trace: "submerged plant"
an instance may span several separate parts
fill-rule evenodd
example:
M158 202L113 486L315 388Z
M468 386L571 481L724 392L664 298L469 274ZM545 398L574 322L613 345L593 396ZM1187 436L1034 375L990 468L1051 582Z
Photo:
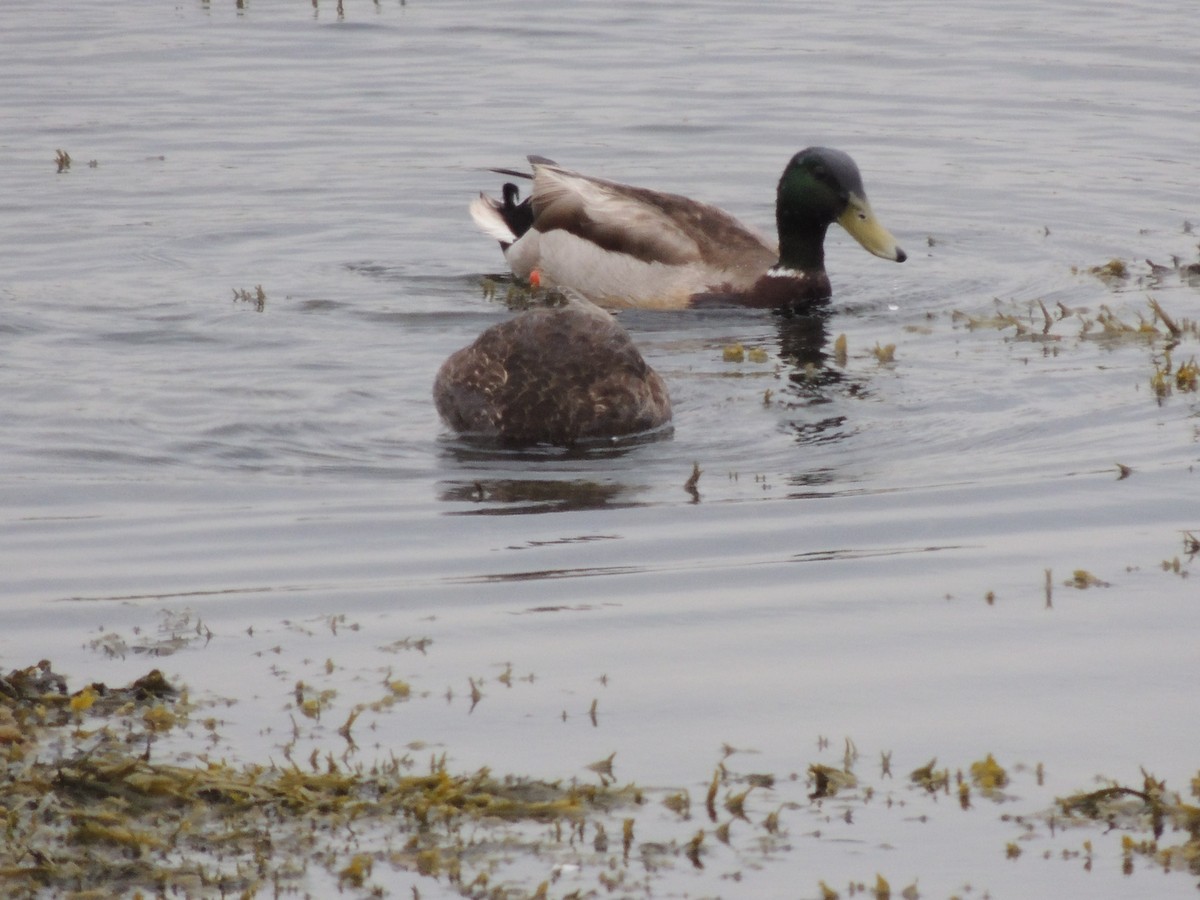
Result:
M240 302L246 303L252 305L256 311L260 313L264 311L267 297L261 284L257 284L253 290L233 288L233 299L235 303Z

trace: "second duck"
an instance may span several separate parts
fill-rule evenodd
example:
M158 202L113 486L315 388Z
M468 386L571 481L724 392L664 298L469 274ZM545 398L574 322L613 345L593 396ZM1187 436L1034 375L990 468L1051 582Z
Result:
M836 221L868 251L887 260L905 262L906 254L873 214L857 167L850 155L832 148L811 147L794 154L779 180L776 201L777 246L718 208L683 197L579 174L542 157L531 156L533 192L522 202L516 185L504 184L501 200L483 194L471 204L472 217L484 231L498 240L515 276L536 279L544 286L566 288L604 306L674 309L698 305L728 304L799 311L832 295L831 285L824 266L824 241L828 225Z

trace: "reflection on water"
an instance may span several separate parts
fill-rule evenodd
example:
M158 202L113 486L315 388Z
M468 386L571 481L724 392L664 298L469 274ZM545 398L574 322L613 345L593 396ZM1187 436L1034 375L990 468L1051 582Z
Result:
M780 318L778 322L780 358L790 366L787 374L788 390L778 403L787 410L812 410L831 405L846 397L860 397L865 394L867 381L862 374L848 374L844 351L828 352L828 332L829 312L825 310L808 316ZM847 412L838 412L818 418L794 419L787 426L800 445L831 444L858 433Z
M780 359L798 370L791 376L793 380L798 380L796 376L810 368L824 372L827 368L828 319L831 311L826 307L804 315L776 315Z
M475 508L454 510L457 515L484 514L500 515L628 507L638 505L632 498L644 488L628 477L631 469L620 462L640 449L672 438L673 426L669 423L656 430L622 438L585 441L569 446L510 447L493 439L459 435L444 435L437 444L446 469L469 473L470 477L445 479L439 484L438 497L442 501L474 504ZM574 477L574 473L604 464L613 477L610 482ZM510 477L500 475L508 472L520 473Z
M798 443L806 445L838 442L856 433L856 429L848 424L848 417L844 415L837 415L814 421L794 422L790 426L797 439Z
M447 579L448 583L466 584L508 583L627 575L635 574L646 571L646 567L635 565L619 565L599 567L533 570L465 576ZM539 606L538 610L547 611L556 608ZM584 607L569 607L578 610Z
M580 441L570 446L540 445L529 447L512 447L494 439L464 435L444 436L439 442L442 458L464 467L495 464L519 466L557 463L580 463L590 461L620 459L638 448L671 439L673 429L669 424L660 428L630 436Z
M476 504L478 508L454 510L456 515L500 515L575 511L606 508L628 507L637 505L627 498L639 491L636 486L619 483L602 483L584 480L534 479L527 478L495 479L480 478L472 481L441 483L438 499L445 501ZM498 507L484 504L503 504Z
M903 556L961 550L966 545L950 544L937 545L898 547L876 547L868 549L858 548L843 548L811 551L795 554L791 560L798 562L812 562L856 560Z

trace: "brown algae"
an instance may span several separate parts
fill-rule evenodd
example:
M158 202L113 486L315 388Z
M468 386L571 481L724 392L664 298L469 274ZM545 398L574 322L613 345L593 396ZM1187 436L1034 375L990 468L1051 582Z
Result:
M253 290L233 288L233 301L249 304L258 312L264 312L267 296L261 284L257 284Z
M66 682L45 662L0 677L0 811L7 836L0 849L0 876L10 897L35 896L44 891L79 891L84 885L101 884L113 895L135 890L212 894L274 892L303 882L310 865L323 866L344 887L366 887L376 861L446 880L470 896L485 896L467 887L487 882L488 859L497 846L478 837L492 826L504 835L505 854L515 852L522 842L513 831L522 823L579 827L589 818L642 800L636 788L611 788L611 756L601 786L494 777L486 770L456 776L435 759L426 773L414 774L396 757L367 767L348 767L314 753L308 769L295 765L233 765L211 760L190 767L152 759L156 736L188 719L188 700L156 670L120 689L93 683L69 695Z
M202 756L165 756L163 735L183 732L196 714L187 692L155 670L121 688L93 683L71 692L65 679L45 663L0 676L0 811L7 839L0 847L0 876L9 896L86 895L87 885L102 885L107 895L142 892L147 896L274 896L303 891L317 875L348 896L385 896L392 888L387 873L406 872L468 898L494 898L678 894L681 878L747 878L796 849L797 839L842 841L867 809L906 821L951 811L941 798L954 798L953 813L959 816L1021 801L1023 792L1045 793L1043 766L1003 765L990 753L956 771L932 760L901 781L891 781L892 752L880 752L878 779L858 774L859 750L848 738L836 766L814 761L795 773L739 772L730 763L741 751L725 745L710 778L671 790L616 786L615 752L584 767L591 777L568 783L448 771L443 754L419 772L407 754L357 766L318 748L304 763L235 764ZM1050 846L1065 841L1062 859L1084 859L1112 851L1127 875L1142 864L1200 876L1200 809L1145 771L1140 787L1109 781L1102 788L1060 797L1051 809L1000 817L1019 832L997 834L997 857L1015 860L1053 855ZM921 896L910 872L892 889L886 873L871 869L844 886L814 878L820 896ZM293 710L322 694L299 682ZM388 673L383 681L389 697L409 687ZM691 791L704 793L703 810L692 808ZM1073 833L1091 827L1082 852ZM349 734L361 703L338 732ZM1192 797L1200 797L1199 775L1191 783ZM562 872L574 872L571 883L557 884ZM497 681L512 680L508 662Z

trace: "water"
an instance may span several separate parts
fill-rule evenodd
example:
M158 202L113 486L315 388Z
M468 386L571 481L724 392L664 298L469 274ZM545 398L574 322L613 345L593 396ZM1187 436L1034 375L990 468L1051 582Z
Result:
M1121 875L1117 837L1045 835L1017 862L1002 856L1019 832L999 812L1033 815L1102 774L1139 786L1141 765L1182 791L1196 770L1197 603L1182 532L1196 532L1200 410L1194 392L1156 399L1150 383L1166 339L1080 337L1105 306L1134 326L1153 295L1176 320L1197 319L1200 292L1173 272L1153 284L1144 259L1195 261L1200 204L1195 175L1200 26L1184 4L854 4L825 10L785 4L372 4L350 1L340 18L333 3L74 3L5 18L0 106L0 418L0 664L10 669L48 657L75 682L131 679L148 668L144 654L105 655L102 634L150 642L201 621L213 635L157 662L199 696L237 698L223 714L230 756L259 761L278 752L296 679L338 687L337 722L392 667L418 691L401 715L376 716L373 753L421 740L461 767L582 780L586 765L615 751L618 778L702 795L727 742L737 771L773 772L782 783L758 814L786 801L790 848L766 859L716 844L704 874L685 864L655 882L660 895L807 896L885 871L896 888L918 877L922 896L948 896L969 884L996 897L1195 895L1193 876ZM508 312L480 288L503 261L465 214L468 199L502 180L485 170L540 152L576 169L706 199L769 231L775 179L791 153L813 143L854 154L876 211L911 256L903 267L871 258L835 227L827 246L835 309L824 324L784 322L755 312L621 314L673 393L676 426L669 439L578 453L484 454L442 433L428 393L439 361ZM857 807L857 825L814 824L802 779L810 762L840 763L846 736L861 750L864 781L930 815L925 826ZM1003 809L926 808L904 788L904 774L933 758L960 770L987 754L1024 771ZM1133 276L1109 285L1085 271L1118 256ZM1100 847L1093 871L1058 856L1088 838ZM437 890L428 878L376 872L390 890ZM766 362L724 360L731 342L766 350ZM433 639L424 654L387 648L405 637ZM1090 571L1108 587L1067 588L1075 570ZM1172 351L1176 364L1198 354L1194 331ZM664 839L686 841L700 824L666 825ZM702 469L698 503L683 487L695 463ZM874 759L890 751L897 783L882 778ZM1039 301L1060 316L1045 340ZM845 334L849 358L837 364L832 341ZM890 343L896 362L881 364L872 349ZM1028 773L1040 761L1050 776L1040 789ZM469 677L486 687L469 713ZM71 154L70 170L56 173L55 149ZM265 305L235 298L262 285ZM310 739L337 742L328 722Z

